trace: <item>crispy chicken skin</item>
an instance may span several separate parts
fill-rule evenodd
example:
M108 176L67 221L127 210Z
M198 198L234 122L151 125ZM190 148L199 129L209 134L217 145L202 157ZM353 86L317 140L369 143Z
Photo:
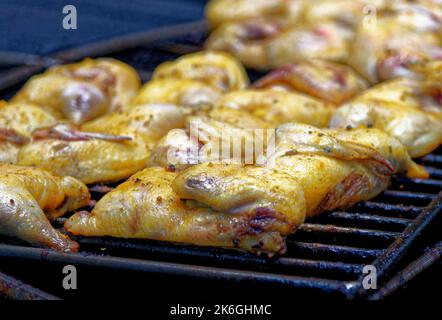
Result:
M96 138L67 141L66 139L55 139L50 137L34 141L21 149L18 156L18 164L43 168L56 174L64 176L69 175L89 184L98 182L117 181L126 178L145 167L149 158L151 149L157 141L170 130L174 128L184 127L185 113L182 108L172 105L141 105L126 111L118 111L85 124L81 129L85 132L103 133L120 136L128 136L132 140L116 142Z
M53 228L48 220L62 215L67 211L73 211L89 204L90 196L86 185L71 177L58 177L43 170L5 164L0 164L0 234L16 237L36 246L46 247L65 252L74 252L78 250L78 244Z
M150 104L155 103L174 104L180 106L191 108L197 110L211 107L221 96L221 92L215 88L201 82L194 80L181 79L165 78L166 79L153 80L148 82L144 85L136 96L131 102L131 105Z
M280 21L269 19L259 18L245 21L226 23L217 28L209 37L206 43L207 48L215 50L224 50L233 54L248 67L260 70L265 70L280 67L307 59L315 58L336 61L345 61L348 55L349 41L353 36L353 32L345 26L331 21L326 21L311 25L302 24L285 28Z
M311 59L279 68L272 71L254 84L254 88L271 88L299 92L318 98L324 101L338 105L341 104L367 88L367 82L352 69L345 65L318 59Z
M245 111L266 122L275 127L283 123L292 122L297 122L309 124L319 127L325 127L335 109L333 105L321 101L315 98L299 93L267 89L263 90L255 89L235 91L226 94L217 102L216 107L222 107Z
M407 172L410 177L428 177L426 171L411 160L406 150L397 140L378 130L370 129L349 131L339 130L322 130L310 126L293 124L282 125L278 130L278 144L276 150L267 167L272 169L279 174L292 177L304 191L306 211L306 216L310 217L322 212L339 208L344 209L360 201L371 199L387 187L392 175L399 172ZM194 200L220 208L234 204L224 203L223 194L226 184L210 182L226 178L224 174L225 165L207 163L189 167L178 175L174 182L173 188L181 198ZM230 174L243 183L239 185L237 192L239 198L241 188L254 188L246 183L250 168L237 166L235 170L231 169ZM240 205L248 201L246 196L242 203L236 199Z
M195 165L179 173L156 167L148 168L135 175L102 198L91 213L80 211L66 221L65 228L72 233L90 236L111 236L129 238L142 238L213 246L230 247L271 254L285 252L285 237L294 231L305 219L321 212L338 208L346 208L359 201L369 199L386 189L392 175L399 172L407 172L410 177L427 177L426 171L411 160L405 148L395 139L376 129L361 129L352 131L319 129L307 125L287 124L278 129L278 144L275 152L269 159L272 165L262 166L231 164L217 164L208 162Z
M153 80L164 79L180 79L195 80L208 85L222 92L242 89L248 86L249 80L245 69L237 59L228 53L212 51L203 51L183 56L173 61L163 63L156 68L152 77Z
M412 157L422 156L436 149L442 142L442 107L439 99L441 90L440 83L433 87L428 83L410 79L398 78L378 85L366 91L359 96L337 109L330 122L330 126L334 128L357 127L374 127L382 130L401 141L407 148Z
M234 142L241 141L241 148L237 149L237 154L235 154L235 160L239 163L246 163L246 155L244 151L246 141L252 144L265 146L267 135L264 135L264 130L272 128L269 124L244 111L220 107L213 109L204 116L192 116L187 119L187 124L186 129L175 129L168 132L156 145L153 149L149 162L149 166L160 166L176 172L181 171L192 165L212 159L213 161L230 160L234 149ZM256 136L254 133L255 128L262 132L263 136ZM254 163L254 155L249 154L250 158L247 163ZM228 149L227 154L223 154L223 148Z
M12 102L27 102L36 104L45 109L58 119L67 119L77 124L82 123L113 111L122 106L128 104L140 88L140 80L135 70L125 63L109 58L86 59L78 63L56 66L49 69L42 74L32 77L13 98Z
M7 163L14 164L17 160L17 156L21 146L29 142L30 141L31 133L36 129L55 124L56 119L44 110L36 105L25 103L7 103L4 101L0 101L0 163Z
M225 199L230 205L223 204L224 201L205 204L181 200L171 187L177 174L158 167L148 168L138 173L99 200L92 213L78 212L66 221L65 227L70 233L90 236L109 236L129 238L143 238L167 241L188 243L205 246L235 247L251 251L276 252L281 253L285 251L284 237L292 232L304 219L305 210L302 191L291 177L276 173L269 175L272 171L265 168L251 167L249 175L245 177L234 176L235 167L225 166L219 181L194 181L197 185L222 183L224 192L213 198Z
M352 43L348 62L351 66L372 83L376 83L401 76L408 77L415 77L414 66L428 63L433 60L440 60L442 49L441 35L436 33L414 31L409 27L398 22L398 17L379 17L374 28L364 28L362 25L357 32L355 39Z
M300 0L275 0L271 1L265 0L211 0L208 4L205 10L205 14L211 26L216 27L225 22L240 21L252 18L262 17L273 18L277 18L291 24L295 23L300 17L302 7L304 1Z

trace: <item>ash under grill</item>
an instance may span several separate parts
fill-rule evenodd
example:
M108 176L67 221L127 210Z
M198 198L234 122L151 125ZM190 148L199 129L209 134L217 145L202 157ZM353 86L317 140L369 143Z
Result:
M80 243L82 252L78 254L63 254L44 249L32 248L22 242L4 237L0 239L0 269L17 274L39 288L63 297L70 297L59 286L58 279L42 281L17 270L23 263L51 277L52 272L60 275L61 265L74 264L91 279L100 275L107 275L137 282L157 277L163 283L172 279L193 279L192 285L221 280L236 286L273 284L273 287L347 298L362 297L370 293L363 290L361 285L364 265L375 265L380 281L387 278L397 263L414 244L428 226L440 215L442 182L442 148L419 160L431 174L428 180L399 177L394 179L390 188L382 194L368 202L362 202L347 210L326 213L304 223L296 233L287 239L287 252L284 256L267 257L239 251L208 247L203 247L146 240L129 240L106 237L99 238L71 237ZM192 26L171 29L162 36L156 33L140 34L86 47L79 48L57 54L55 58L66 61L77 60L86 56L112 56L136 67L143 79L147 80L156 66L160 63L200 48L205 36L204 25L198 27ZM19 75L13 73L8 82L0 80L0 84L4 89L1 93L3 97L9 97L28 76L22 69ZM59 219L56 224L60 229L64 220ZM252 80L259 74L250 73ZM36 72L37 66L30 70Z

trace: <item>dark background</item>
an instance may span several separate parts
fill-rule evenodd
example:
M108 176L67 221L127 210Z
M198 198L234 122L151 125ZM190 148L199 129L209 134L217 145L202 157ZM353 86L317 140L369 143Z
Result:
M158 27L203 19L204 6L207 1L201 0L94 0L0 0L0 50L39 54L47 54L74 46L133 32L143 31ZM77 30L63 30L62 21L65 16L62 12L64 5L74 5L77 10Z

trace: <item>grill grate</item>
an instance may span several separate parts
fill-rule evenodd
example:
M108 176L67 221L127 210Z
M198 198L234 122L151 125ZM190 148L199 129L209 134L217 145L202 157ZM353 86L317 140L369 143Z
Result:
M177 244L146 240L129 240L106 237L100 238L72 237L81 244L82 254L64 254L43 249L31 248L22 242L4 237L0 238L0 262L10 259L35 263L59 263L113 270L122 276L126 272L134 272L188 276L200 279L228 280L237 282L270 283L300 289L352 298L367 294L361 289L362 271L366 264L376 265L380 279L384 279L421 233L441 211L442 165L442 148L419 160L430 172L430 180L399 178L394 179L390 188L375 199L358 204L346 211L329 212L308 221L300 227L298 231L287 239L288 251L285 255L269 258L239 251ZM144 80L149 78L153 69L160 63L199 48L205 36L204 25L198 27L194 25L163 31L164 37L156 33L140 34L59 53L54 57L66 61L77 60L87 56L111 56L129 63L137 69ZM8 98L27 77L39 68L34 66L32 70L20 69L20 74L12 72L6 81L0 79L1 95ZM60 228L66 217L56 220L56 226ZM259 74L250 74L253 79ZM94 192L98 199L100 194Z

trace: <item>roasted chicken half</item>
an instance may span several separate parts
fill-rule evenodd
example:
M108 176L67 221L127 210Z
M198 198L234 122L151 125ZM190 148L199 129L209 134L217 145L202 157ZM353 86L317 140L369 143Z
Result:
M292 177L276 172L270 176L268 169L256 167L250 168L250 176L236 176L236 166L224 168L224 189L222 197L230 200L231 206L225 205L209 207L203 203L191 201L183 201L171 187L177 174L158 167L148 168L138 173L106 195L98 202L92 212L78 212L65 222L65 227L70 233L91 236L110 236L128 238L143 238L167 241L188 243L205 246L237 247L252 251L260 250L271 253L283 251L285 247L283 236L288 234L304 220L305 210L302 191ZM245 198L255 202L256 206L252 205L239 209ZM245 186L240 190L236 187L241 184Z
M108 113L128 104L140 88L140 80L136 71L128 65L120 61L108 58L86 59L78 63L57 66L50 68L42 74L32 77L13 98L12 102L25 102L37 104L46 110L58 119L67 119L75 123L80 124L97 117Z
M342 24L332 21L322 21L312 25L306 24L284 27L280 21L261 18L223 24L210 35L206 43L207 48L215 50L223 50L231 53L247 66L255 69L264 70L280 67L289 64L312 58L325 59L333 61L346 61L348 56L349 42L353 37L353 30Z
M211 86L195 80L164 78L166 79L153 80L148 82L144 85L136 96L131 102L131 105L150 104L156 103L171 104L190 108L196 111L202 109L210 108L221 96L222 92Z
M440 99L440 82L437 87L429 86L427 83L409 79L399 78L375 86L336 110L330 122L332 128L371 127L381 129L397 139L406 146L411 156L416 157L422 156L436 149L442 142L442 107Z
M78 250L78 244L53 228L48 219L59 217L67 211L73 211L89 204L90 196L86 185L71 177L58 177L43 170L6 164L0 164L0 234L15 237L37 246L46 247L65 252L74 252Z
M45 169L61 176L72 176L88 184L97 182L116 181L126 178L145 167L149 158L151 149L157 141L170 130L174 128L184 127L186 114L183 109L173 105L141 105L125 111L119 111L89 122L78 130L56 130L49 128L45 131L40 131L34 141L21 148L18 157L18 164L28 166L34 166Z
M152 77L153 80L164 79L183 79L199 81L212 87L222 92L233 90L243 89L248 86L249 82L246 71L238 60L228 53L212 51L203 51L182 56L174 61L166 62L158 66L155 70Z
M85 212L76 213L65 224L65 228L75 235L100 236L108 235L127 238L143 238L214 246L231 247L272 254L285 252L285 237L296 230L306 217L336 208L345 208L359 201L369 199L383 191L394 173L405 172L412 177L424 177L428 174L411 160L405 148L395 139L376 129L369 129L349 131L341 130L323 130L304 125L288 124L277 129L278 143L275 153L269 156L269 163L265 166L205 163L195 165L177 174L158 167L149 168L135 175L102 198L91 213Z
M343 103L367 88L367 84L365 80L358 75L354 70L345 65L323 60L313 59L289 65L274 70L253 84L255 88L275 88L273 89L301 92L320 99L324 101L338 105Z

